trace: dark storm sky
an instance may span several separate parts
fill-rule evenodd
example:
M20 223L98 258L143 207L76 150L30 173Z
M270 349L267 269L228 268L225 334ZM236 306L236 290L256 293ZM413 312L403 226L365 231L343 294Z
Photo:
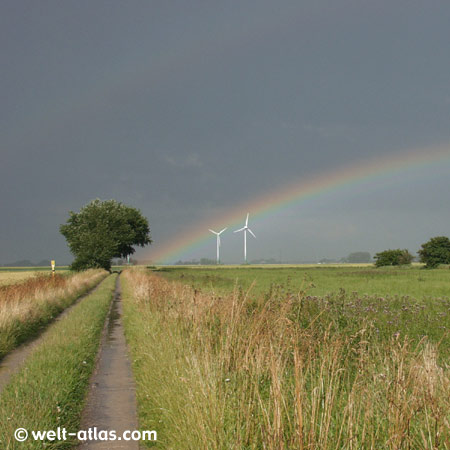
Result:
M450 143L450 4L446 1L260 1L35 1L3 0L0 6L1 81L0 126L1 161L0 264L20 259L70 261L71 256L58 229L69 215L94 198L117 199L140 209L149 219L156 248L196 223L207 231L210 217L297 180L373 158L408 153L409 149L429 148ZM249 258L273 257L288 260L337 258L358 250L374 252L398 246L415 252L431 235L450 235L450 144L449 159L442 163L398 173L320 196L313 201L297 204L251 224L259 239L249 246ZM237 235L224 236L223 261L241 261L242 243ZM211 246L178 255L184 259L215 256L215 240L211 234ZM151 250L136 254L151 256Z

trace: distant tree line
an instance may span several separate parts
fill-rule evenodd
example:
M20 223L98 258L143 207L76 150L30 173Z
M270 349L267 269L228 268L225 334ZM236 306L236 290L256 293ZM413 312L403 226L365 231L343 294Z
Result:
M283 264L278 260L277 260L274 258L258 258L260 259L255 259L251 261L250 260L250 264L268 264L272 265L279 264Z
M435 268L442 264L450 264L450 238L443 236L439 236L430 239L429 241L421 245L421 248L418 252L420 262L424 263L426 268ZM390 249L376 254L374 258L376 267L390 266L410 265L414 258L407 249Z
M342 258L341 262L350 263L368 263L372 261L372 260L371 256L369 252L360 251L358 252L354 252L349 254L346 258Z
M4 264L0 264L0 267L41 267L50 266L51 263L50 260L42 260L36 263L30 261L30 260L24 259L26 260L21 260L10 263Z
M216 265L216 260L211 259L207 258L202 258L199 260L186 260L188 261L179 260L173 264L177 265Z

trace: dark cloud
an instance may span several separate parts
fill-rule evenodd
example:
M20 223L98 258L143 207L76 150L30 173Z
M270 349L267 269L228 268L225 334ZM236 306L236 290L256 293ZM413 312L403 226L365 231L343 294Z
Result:
M449 142L450 92L448 88L448 29L450 6L444 1L426 5L422 2L291 1L189 2L71 2L6 0L0 7L0 33L2 68L0 119L1 166L0 263L18 259L71 258L57 228L71 210L76 210L93 198L116 198L140 208L150 218L155 242L169 240L184 227L302 178L376 157L382 158L405 150ZM307 259L391 245L415 246L430 233L443 233L450 218L448 162L380 179L378 184L362 185L351 191L342 190L290 208L289 220L281 226L281 214L256 221L266 239L259 241L255 257L277 257L280 251L286 259ZM232 260L239 246L230 239L223 257ZM372 225L393 223L391 228Z

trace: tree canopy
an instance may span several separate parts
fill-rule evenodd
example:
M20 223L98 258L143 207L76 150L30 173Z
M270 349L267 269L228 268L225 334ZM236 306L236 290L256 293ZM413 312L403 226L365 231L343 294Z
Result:
M442 264L450 264L450 238L443 236L440 236L432 238L427 242L421 245L422 248L417 252L419 253L421 262L424 262L427 268L434 268Z
M76 258L70 267L74 270L82 270L90 268L103 268L110 271L112 258L125 258L135 252L134 245L143 247L151 243L150 232L148 221L138 209L127 206L114 200L101 201L97 199L84 206L78 214L70 210L68 222L60 226L60 231L67 240L70 250Z
M381 252L377 253L374 257L376 261L375 263L376 267L386 266L393 265L391 266L402 265L407 265L412 263L413 257L407 249L396 249L392 250L391 249Z

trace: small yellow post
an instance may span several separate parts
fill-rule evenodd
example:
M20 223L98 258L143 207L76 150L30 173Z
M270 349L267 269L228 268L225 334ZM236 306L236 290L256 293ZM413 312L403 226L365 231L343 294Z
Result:
M51 260L51 262L52 276L56 275L55 274L55 260Z

